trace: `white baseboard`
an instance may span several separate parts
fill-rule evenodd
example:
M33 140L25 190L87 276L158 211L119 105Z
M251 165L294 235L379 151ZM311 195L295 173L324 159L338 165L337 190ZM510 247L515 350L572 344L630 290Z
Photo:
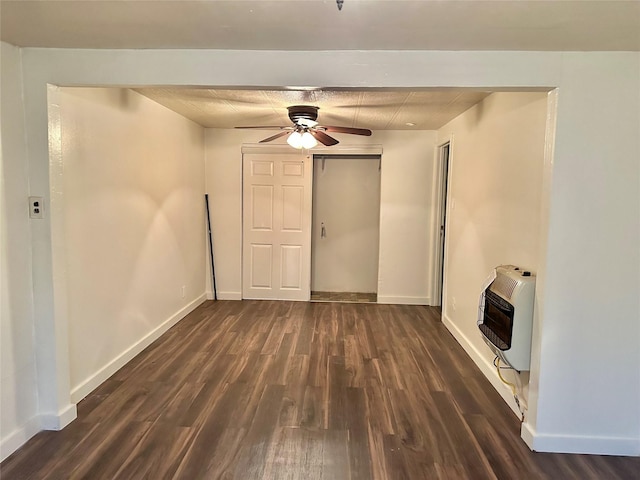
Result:
M217 292L217 296L219 300L238 300L236 301L242 300L242 292Z
M77 416L76 403L82 399L169 329L206 300L207 295L203 294L178 311L168 319L137 342L81 384L71 391L71 403L56 414L42 414L34 416L19 428L0 439L0 461L2 461L23 445L31 438L41 430L60 430L73 421Z
M521 428L521 437L531 450L542 452L591 454L636 456L640 455L640 439L634 438L594 437L580 436L540 434L525 420ZM520 414L513 398L511 390L501 382L491 361L484 356L468 339L464 334L447 316L443 315L443 323L480 369L496 390L519 418Z
M107 364L94 374L85 380L79 385L72 389L71 394L71 401L76 404L85 397L106 380L174 325L206 300L206 294L203 294L188 304L173 315Z
M41 429L46 430L53 430L57 431L62 429L77 418L77 411L75 403L71 403L56 414L42 414L39 416Z
M527 423L522 424L521 436L532 451L543 452L607 455L634 456L640 456L640 438L600 437L543 434L537 433L533 427Z
M534 446L536 434L535 433L535 429L525 420L521 426L521 437L529 448L534 452Z
M469 340L466 336L447 316L443 314L442 319L443 323L457 341L480 369L485 376L518 418L522 417L520 413L511 391L500 379L492 362L483 355Z
M69 404L57 414L44 414L33 416L23 425L0 440L0 462L3 461L35 435L42 430L60 430L73 421L77 416L76 404Z
M388 304L411 305L430 305L430 297L423 297L401 296L397 296L377 295L377 303L382 304Z
M40 417L36 415L27 421L24 425L5 436L4 435L0 441L0 462L3 461L41 430L41 426Z

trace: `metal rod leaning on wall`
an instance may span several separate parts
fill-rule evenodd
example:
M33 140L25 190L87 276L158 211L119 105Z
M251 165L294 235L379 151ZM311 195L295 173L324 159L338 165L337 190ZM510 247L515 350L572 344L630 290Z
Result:
M212 281L213 299L217 301L217 292L215 271L214 264L213 248L212 239L212 234L210 216L209 203L208 194L205 194L205 199L207 218L208 233L209 245L209 249L211 264Z

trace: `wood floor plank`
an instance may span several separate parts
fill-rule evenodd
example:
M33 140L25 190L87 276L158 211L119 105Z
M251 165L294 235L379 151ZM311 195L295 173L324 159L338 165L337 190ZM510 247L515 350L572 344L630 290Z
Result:
M222 398L225 391L229 384L224 382L225 375L232 367L232 356L223 356L216 364L218 375L213 376L205 382L190 404L183 404L183 412L177 414L177 422L179 425L189 427L201 425Z
M278 419L273 413L278 410L282 402L284 386L278 385L267 385L255 408L255 413L246 437L246 441L242 443L238 461L236 464L234 478L262 479L266 467L270 444L274 435Z
M385 435L394 435L396 428L396 424L388 389L380 386L369 386L364 389L366 404L366 416L371 426L377 431Z
M42 477L48 480L65 479L76 479L91 478L89 475L91 471L100 471L100 476L110 474L103 471L114 471L116 465L123 461L131 450L139 441L150 427L151 423L134 422L123 420L118 422L98 424L91 434L84 438L82 442L76 445L64 458L58 457Z
M383 439L384 453L384 458L386 465L386 471L391 473L394 479L401 480L408 480L412 478L420 478L421 472L417 472L412 475L409 469L410 467L404 454L403 455L401 440L399 436L394 434L395 435L384 435Z
M205 386L206 384L184 383L176 393L174 397L165 403L158 421L169 423L174 425L185 426L180 422L182 421L184 412L190 409L198 396Z
M452 450L455 465L463 465L467 473L474 479L496 479L495 474L480 445L475 437L471 434L470 429L452 399L447 393L439 392L433 393L435 403L441 417L446 420L446 437Z
M538 468L533 460L527 447L520 442L509 442L508 436L505 436L503 431L492 426L482 414L474 414L465 416L465 420L471 430L479 445L483 446L483 452L491 466L495 474L499 478L517 478L521 472L526 471L536 478L543 478L543 472Z
M87 425L76 422L60 432L46 431L40 433L7 459L0 466L0 478L7 479L39 479L43 478L60 464L66 464L70 463L71 454L84 443L86 439L98 428L99 424Z
M324 480L525 479L640 480L640 458L532 453L523 443L517 418L442 324L438 309L421 306L255 301L218 301L202 304L78 404L78 419L61 432L41 432L0 465L1 480L133 479L174 480L225 479L250 480L311 479Z
M367 429L371 470L371 478L374 480L385 480L391 477L387 469L387 463L385 457L385 451L384 434L377 428L370 424L369 424Z
M185 453L180 459L176 475L180 478L204 478L207 472L213 468L214 457L212 453L216 451L220 443L224 431L231 422L231 416L236 406L237 399L247 386L243 384L231 384L219 394L220 398L213 409L194 425L194 432L190 443Z
M312 342L315 332L316 319L311 309L308 309L303 317L299 320L298 333L295 352L296 355L309 355Z
M181 459L185 453L193 432L190 428L171 425L166 423L158 422L151 426L137 443L134 448L130 450L119 445L121 451L130 451L130 454L111 478L126 479L149 479L172 478L179 465ZM104 470L98 468L93 472L88 472L87 478L97 478L101 476L111 476L109 472L105 475ZM111 466L117 462L110 461Z
M328 406L328 429L344 430L347 426L348 420L348 411L346 407L347 397L347 388L350 378L346 369L344 358L338 357L328 357L328 364L327 383L328 387L324 390L327 395L326 405Z
M323 430L323 436L324 440L323 451L322 476L323 480L346 480L352 478L350 468L348 448L348 439L349 433L345 430Z
M278 415L278 426L283 427L300 427L302 420L304 406L304 402L306 386L298 383L287 385L284 391L282 401Z
M367 420L362 413L366 411L364 391L361 389L346 387L346 393L345 412L346 414L348 435L348 445L351 479L368 479L372 478L372 468L373 460L370 455L371 451L371 447L369 443L368 426Z
M306 385L309 374L309 355L303 355L293 354L287 366L287 370L285 384L288 385Z
M356 335L345 335L344 339L345 353L345 368L350 378L349 382L349 386L362 388L365 384L363 362L364 359L355 336Z
M273 357L273 361L267 373L265 380L268 384L286 385L286 383L289 371L289 367L292 357L292 349L294 345L294 333L284 333L280 343Z
M442 460L445 456L441 453L446 444L440 439L444 438L445 433L438 421L427 410L423 409L423 405L410 396L410 392L398 390L390 390L392 405L395 421L395 435L398 440L400 452L405 458L411 472L421 472L423 463L431 465Z
M329 408L325 393L328 388L310 386L306 386L303 404L303 408L300 423L300 427L307 429L315 430L328 428Z

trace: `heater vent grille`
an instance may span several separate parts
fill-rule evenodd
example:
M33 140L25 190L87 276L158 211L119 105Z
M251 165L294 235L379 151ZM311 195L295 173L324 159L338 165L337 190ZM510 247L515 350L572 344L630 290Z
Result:
M490 287L492 291L499 294L505 298L510 299L516 286L517 286L517 281L514 279L504 275L498 275Z

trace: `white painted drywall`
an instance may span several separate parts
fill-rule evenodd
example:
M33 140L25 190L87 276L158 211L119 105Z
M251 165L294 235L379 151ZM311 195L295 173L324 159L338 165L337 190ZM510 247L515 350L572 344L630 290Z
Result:
M640 52L629 52L333 51L329 52L186 50L95 50L23 49L24 102L28 152L20 161L29 165L29 189L50 199L46 85L151 85L264 86L309 85L352 87L416 88L467 87L486 89L559 87L555 156L551 153L553 182L544 194L548 210L543 211L537 288L539 320L534 337L528 420L522 436L538 450L640 454L640 390L634 379L640 378L639 306L640 277L637 266L640 255L640 186L638 182ZM68 408L68 354L65 316L55 310L61 299L55 296L53 259L60 252L52 238L51 222L46 217L41 224L32 225L32 243L22 247L33 252L33 283L39 410L65 423L62 415ZM613 271L617 280L602 291L595 280L576 288L575 278L610 278ZM618 326L618 330L592 328L601 321L604 308L610 323ZM606 239L595 245L591 239L594 232L606 231ZM595 175L605 167L605 182L599 183ZM615 368L607 368L602 358L614 358ZM615 303L605 301L615 285ZM230 203L229 210L240 209L238 203ZM240 255L228 260L237 263ZM239 235L240 227L229 235Z
M385 303L429 304L430 280L431 187L433 171L433 153L436 131L377 131L370 137L342 135L340 139L348 146L382 145L379 266L378 277L378 302ZM242 143L255 143L264 137L264 131L206 129L207 187L212 203L212 224L216 262L215 266L220 298L240 298L241 286L241 241L242 237L241 172L242 156L240 150Z
M377 293L380 222L380 160L374 156L370 158L331 158L314 160L312 254L311 290L325 292L362 292Z
M452 139L449 184L449 205L447 219L444 298L443 305L444 322L503 394L512 397L509 388L501 384L492 364L493 354L483 341L476 325L478 302L482 283L496 265L513 264L537 273L540 234L541 202L547 110L547 93L495 93L438 130L438 142ZM523 388L518 395L526 398L529 374L523 372L519 381ZM504 376L514 382L514 372L504 372Z
M432 218L432 195L434 151L437 133L433 131L414 132L398 131L375 132L384 149L381 174L380 243L378 291L378 303L421 304L430 304L432 273L433 267L430 263L433 246L431 242Z
M60 220L64 223L70 372L72 400L78 401L113 373L127 360L149 343L149 336L157 335L156 330L165 330L181 318L180 313L191 305L201 303L205 292L204 131L202 127L129 89L75 88L59 88L54 101L60 108L63 212Z
M242 156L239 146L245 141L258 142L262 132L251 132L236 130L205 129L205 154L206 190L209 195L217 294L220 299L240 300L242 296ZM207 290L211 291L210 273L207 277Z
M0 54L1 115L0 132L1 145L0 214L0 356L0 461L39 430L33 317L31 239L29 222L38 220L30 220L28 214L28 176L22 96L22 67L20 50L3 42Z
M535 422L524 426L532 444L546 450L594 451L640 455L640 103L640 54L575 53L564 55L558 102L556 140L550 196L546 254L539 259L546 282L539 306L541 322L534 359L540 365L532 372L531 389L537 388Z

